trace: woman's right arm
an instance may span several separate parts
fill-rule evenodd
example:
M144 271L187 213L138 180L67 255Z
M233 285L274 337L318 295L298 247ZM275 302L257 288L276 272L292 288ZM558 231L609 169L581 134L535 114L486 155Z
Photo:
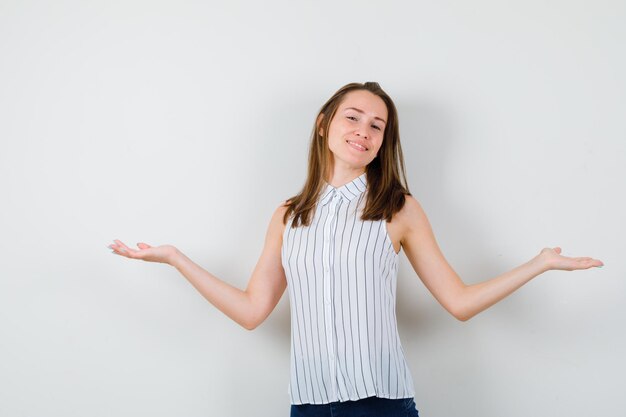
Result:
M281 260L282 235L285 227L282 221L286 206L281 205L275 211L270 222L266 235L264 248L245 290L237 288L221 280L198 265L172 245L153 247L143 243L138 244L139 250L129 248L117 239L114 245L108 246L117 254L135 259L141 259L147 261L168 263L173 266L212 304L229 317L246 329L252 330L262 323L273 310L283 294L287 284Z

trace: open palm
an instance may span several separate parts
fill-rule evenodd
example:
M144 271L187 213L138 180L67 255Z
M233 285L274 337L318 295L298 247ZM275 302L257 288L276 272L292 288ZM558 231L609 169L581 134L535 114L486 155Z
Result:
M592 267L600 267L604 264L599 260L589 257L568 257L561 255L561 247L556 247L554 248L543 248L540 255L544 260L550 270L565 270L570 271L584 269L588 269Z
M138 243L137 246L139 249L130 248L119 240L114 240L114 244L108 246L115 254L127 257L127 258L138 259L150 262L170 263L170 261L176 249L173 245L165 245L153 247L145 243Z

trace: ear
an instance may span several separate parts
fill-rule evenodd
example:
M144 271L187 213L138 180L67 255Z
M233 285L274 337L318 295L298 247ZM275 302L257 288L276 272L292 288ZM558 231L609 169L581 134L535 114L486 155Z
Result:
M318 132L320 136L323 136L323 131L320 127L321 122L322 122L324 114L322 113L320 113L317 119L316 123L317 129L318 127Z

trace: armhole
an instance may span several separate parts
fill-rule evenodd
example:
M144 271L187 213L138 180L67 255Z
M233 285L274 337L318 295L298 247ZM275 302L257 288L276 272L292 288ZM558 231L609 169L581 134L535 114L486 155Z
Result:
M394 253L396 257L398 257L402 248L401 242L400 244L400 248L398 252L395 251L395 247L394 246L388 230L388 223L387 221L383 219L382 222L384 223L385 235L385 239L387 243L391 248L392 252Z

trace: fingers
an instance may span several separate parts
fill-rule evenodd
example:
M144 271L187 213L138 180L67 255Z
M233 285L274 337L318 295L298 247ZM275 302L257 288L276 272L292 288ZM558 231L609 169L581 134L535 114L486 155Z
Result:
M589 258L578 258L576 259L577 267L580 269L587 269L591 267L592 265L593 260Z
M561 254L563 248L559 247L554 247L552 248L544 248L543 252L544 250L547 254L551 250L558 254L558 258L562 261L560 262L563 267L557 267L557 269L573 270L582 269L588 269L592 267L603 267L604 265L602 261L589 257L568 257Z
M578 257L580 258L575 258L571 260L574 262L574 269L588 269L594 267L602 267L603 265L604 264L600 261L589 257Z
M125 255L125 250L117 243L113 243L108 246L112 251L113 254L120 255ZM115 239L114 242L116 242Z
M109 245L109 248L112 249L114 254L121 255L127 257L133 257L133 255L135 251L127 247L124 243L119 240L115 239L117 240L114 240L114 244Z
M112 250L112 253L118 255L134 259L144 259L151 253L147 250L153 247L143 242L137 243L137 247L140 249L134 249L129 247L119 240L115 239L112 244L107 247Z
M596 259L590 258L589 257L590 267L603 267L604 265L602 261Z
M589 257L578 257L580 258L575 258L575 260L582 264L593 266L603 266L604 264L599 260Z
M132 249L128 248L124 243L118 240L114 240L114 242L116 242L118 246L118 251L119 249L122 253L126 253L128 255L132 253Z

